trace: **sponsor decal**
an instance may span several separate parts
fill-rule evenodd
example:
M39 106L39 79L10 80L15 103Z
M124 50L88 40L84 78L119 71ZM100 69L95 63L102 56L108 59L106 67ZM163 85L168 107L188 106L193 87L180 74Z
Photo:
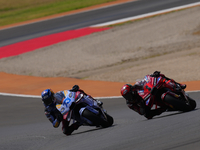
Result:
M60 111L63 112L65 109L63 106Z
M144 93L144 90L139 90L138 93Z
M67 96L68 92L67 90L64 90L64 95Z
M150 101L150 97L146 102L146 105L148 105Z
M151 88L150 87L146 85L146 90L147 88L150 92L151 90Z
M156 86L156 85L157 81L156 83L156 78L154 78L154 86Z
M173 95L177 98L179 98L179 95L175 94Z
M64 101L63 103L66 105L70 103L71 101L71 100L68 96Z
M149 80L147 76L146 75L144 79L148 84Z
M138 94L142 96L143 94L144 96L144 90L140 90L139 89Z
M149 99L150 101L149 96L150 98L150 94L148 95L144 98L145 101Z
M69 93L69 97L71 98L72 97L72 93Z
M160 81L161 77L158 77L157 79L157 83Z

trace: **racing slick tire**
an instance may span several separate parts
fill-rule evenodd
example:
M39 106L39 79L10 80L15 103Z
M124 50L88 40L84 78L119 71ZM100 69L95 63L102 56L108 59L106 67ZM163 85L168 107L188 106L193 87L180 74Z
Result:
M104 128L111 126L113 123L113 118L110 116L106 114L106 115L108 119L108 121L106 121L98 115L97 115L86 109L85 109L82 114L82 116L86 118L92 122L95 126L102 126Z
M191 104L190 102L190 104L185 104L187 103L183 100L175 97L169 94L167 94L164 99L164 103L165 101L168 105L169 106L175 110L177 110L185 112L190 111L194 109L195 109L196 105L196 102L195 101L190 99Z
M106 113L105 114L107 118L107 122L103 124L102 123L102 127L104 127L104 128L112 126L114 121L113 117L112 117Z
M191 98L187 96L188 100L189 100L189 104L190 104L192 110L194 110L196 107L196 101Z

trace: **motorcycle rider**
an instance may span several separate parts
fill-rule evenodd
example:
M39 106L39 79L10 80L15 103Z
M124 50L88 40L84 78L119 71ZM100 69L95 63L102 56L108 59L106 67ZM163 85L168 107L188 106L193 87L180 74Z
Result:
M91 96L86 94L83 90L79 89L79 86L75 84L71 90L59 91L56 93L54 93L51 89L47 89L45 90L41 93L42 101L45 107L45 114L46 116L53 125L53 127L58 128L60 124L61 121L62 123L62 130L65 135L70 135L73 131L78 129L82 124L82 123L76 120L76 122L70 125L69 126L70 122L71 121L67 121L67 119L64 119L62 114L61 113L57 108L56 105L58 104L62 104L63 100L65 99L67 95L64 94L68 91L75 92L77 92L78 91L83 93L85 95L85 99L87 102L87 98L91 98L96 101L99 106L102 106L103 103L100 101L92 98ZM70 110L72 110L74 105L71 105L69 109Z
M137 82L133 85L129 84L125 84L121 89L121 95L126 99L126 103L129 108L135 111L141 115L143 115L148 119L152 119L154 116L159 115L164 112L166 111L166 109L165 107L161 107L156 109L152 109L149 107L145 105L144 101L141 96L138 95L139 90L143 90L144 88L143 89L144 83L147 81L144 79L142 80ZM170 84L171 87L179 89L178 88L186 89L186 85L185 84L181 84L174 81L174 80L167 77L163 74L159 74L161 73L159 71L155 71L154 73L149 76L155 77L159 77L160 76L165 78L165 82L169 84Z

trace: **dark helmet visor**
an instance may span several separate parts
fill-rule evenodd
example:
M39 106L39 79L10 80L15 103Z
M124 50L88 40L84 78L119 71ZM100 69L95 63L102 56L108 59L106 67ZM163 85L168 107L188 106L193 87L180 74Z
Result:
M125 96L124 94L124 98L128 100L132 100L133 97L132 96L131 92L127 93Z
M45 105L50 105L52 102L53 101L51 95L50 97L44 100L43 101Z
M128 94L124 95L124 98L128 100L133 103L137 102L136 101L136 97L134 93L135 92L129 92Z

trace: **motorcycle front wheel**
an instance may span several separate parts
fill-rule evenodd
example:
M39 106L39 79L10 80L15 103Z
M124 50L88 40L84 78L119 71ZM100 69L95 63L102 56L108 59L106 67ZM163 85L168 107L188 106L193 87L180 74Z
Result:
M108 121L106 121L98 115L97 115L86 109L85 109L82 114L82 116L86 118L92 122L95 126L102 126L104 128L111 126L113 123L113 118L107 114L106 115L108 119L106 120Z
M196 101L191 98L187 96L187 97L189 101L190 107L191 105L192 110L196 108Z
M187 103L183 100L172 96L173 95L167 94L164 99L164 102L166 102L166 104L175 110L177 110L185 112L190 111L194 109L195 109L196 105L196 102L195 101L190 99L190 103L189 104L185 104Z

